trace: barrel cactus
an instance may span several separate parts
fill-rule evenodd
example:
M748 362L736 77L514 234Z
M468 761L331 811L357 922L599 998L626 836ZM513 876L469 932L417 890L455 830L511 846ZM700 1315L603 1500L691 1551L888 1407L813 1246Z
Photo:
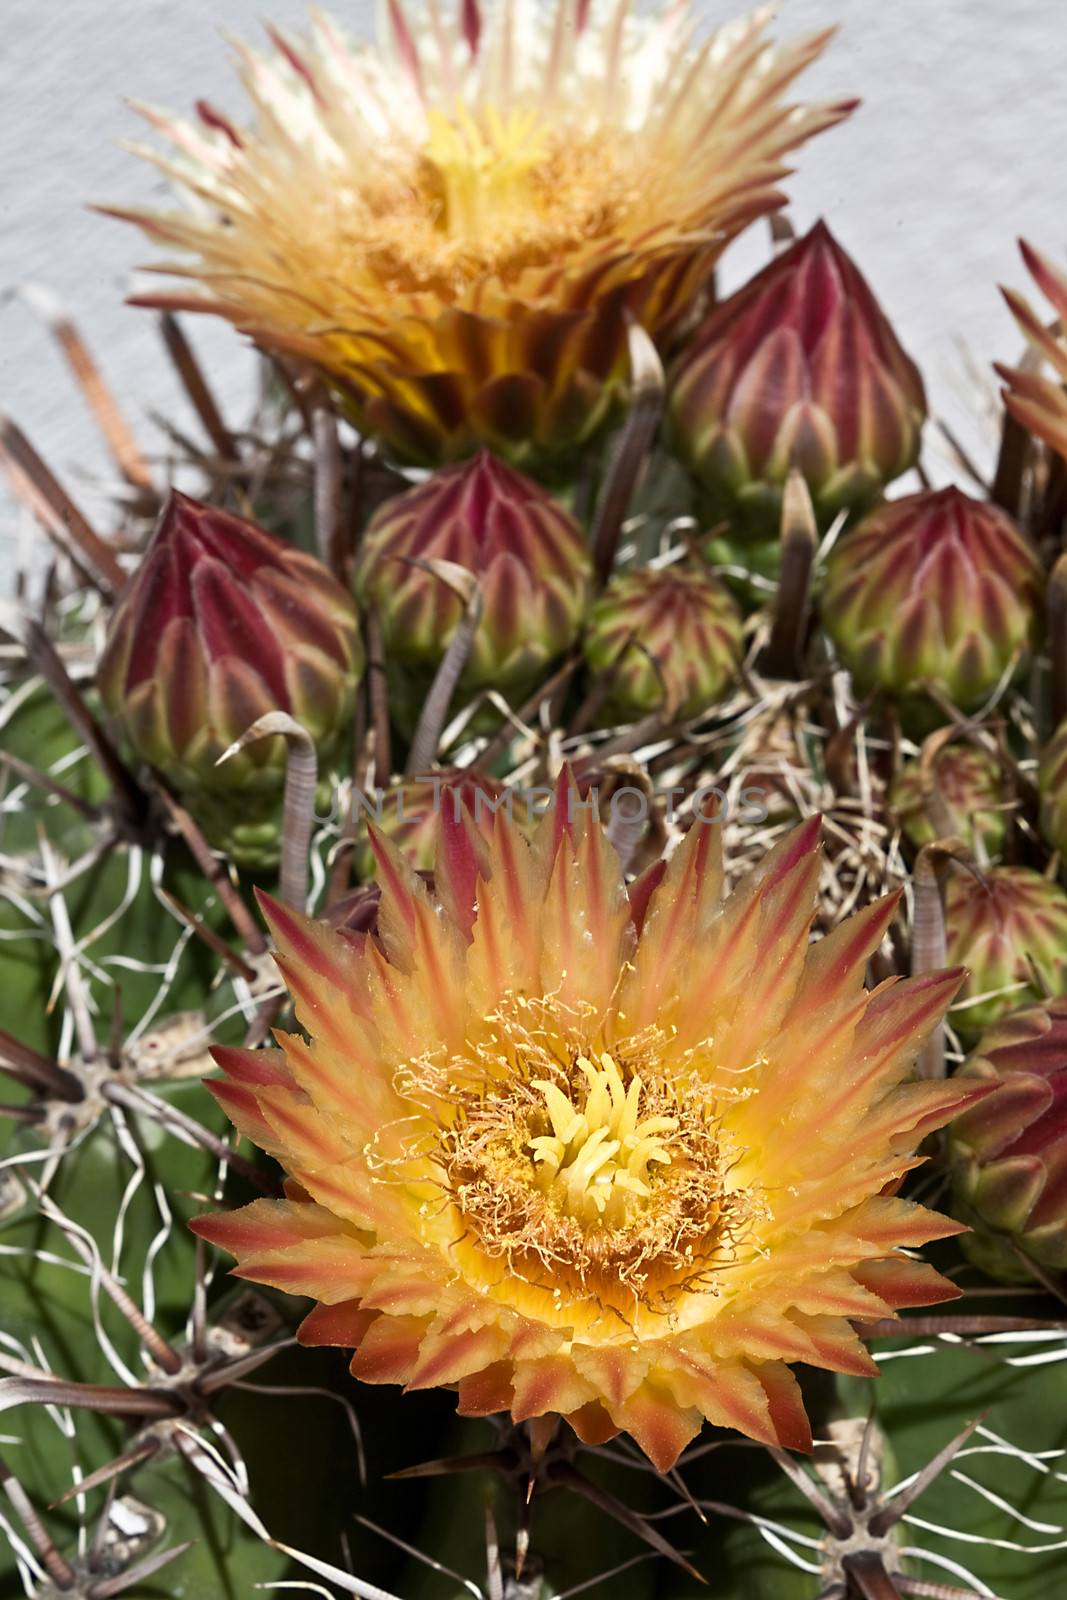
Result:
M634 16L611 0L384 7L380 44L355 46L329 17L241 56L253 126L201 100L191 121L143 108L180 155L161 164L194 204L137 216L179 270L151 301L192 415L168 429L169 455L145 451L73 317L36 292L122 479L87 511L13 420L0 423L0 465L54 561L20 577L0 615L0 1407L0 1595L214 1599L283 1589L373 1600L687 1600L708 1579L722 1600L825 1600L1056 1593L1065 1504L1052 1373L1063 1350L1060 1077L1067 899L1056 877L1062 653L1032 656L1059 493L1049 455L1008 428L990 504L950 488L867 507L915 452L922 383L825 227L778 258L732 304L751 351L719 339L714 266L729 239L779 207L788 156L851 105L806 106L793 84L827 39L776 49L761 15L698 40L684 4ZM721 357L753 493L715 505L674 456L685 377ZM252 338L263 375L252 412L231 416L186 311L221 314ZM776 392L755 347L765 313L791 382ZM757 571L761 540L784 558Z

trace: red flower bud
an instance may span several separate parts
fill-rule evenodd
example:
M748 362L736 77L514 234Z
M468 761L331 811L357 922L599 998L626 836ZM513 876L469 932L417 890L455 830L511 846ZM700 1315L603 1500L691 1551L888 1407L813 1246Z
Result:
M533 685L544 668L574 642L589 600L591 563L583 532L573 518L539 485L484 451L470 461L441 471L384 504L371 520L362 542L356 577L357 592L367 608L375 608L382 622L386 660L405 669L410 694L412 670L431 674L443 656L466 608L464 596L450 580L447 567L435 572L429 564L440 561L465 570L482 584L483 612L459 686L470 693L486 687L522 691Z
M1026 536L1002 511L952 488L922 492L886 504L844 535L830 555L821 605L823 622L862 695L877 688L903 700L918 718L927 685L937 686L962 711L976 710L1014 666L1026 662L1038 632L1043 576L1038 556Z
M962 1241L967 1254L992 1275L1020 1282L1031 1277L1025 1257L1055 1272L1067 1270L1067 996L1020 1009L991 1027L959 1075L997 1083L996 1092L957 1119L948 1132L955 1210L975 1231Z
M257 804L274 809L284 777L286 748L281 737L260 740L219 766L218 759L260 716L275 709L287 712L306 729L324 756L349 720L363 659L352 599L315 557L292 547L246 520L175 492L169 498L147 552L115 608L97 675L99 692L139 757L157 767L194 804L203 799L216 838L221 827L240 855L239 831L243 819L262 847ZM221 820L221 809L208 798L236 791L244 795L247 815Z
M926 408L922 381L858 269L821 221L735 294L714 309L681 362L674 379L669 413L679 454L709 492L714 513L738 518L752 532L769 538L777 533L782 487L792 465L804 474L821 522L826 525L841 509L863 509L916 460Z

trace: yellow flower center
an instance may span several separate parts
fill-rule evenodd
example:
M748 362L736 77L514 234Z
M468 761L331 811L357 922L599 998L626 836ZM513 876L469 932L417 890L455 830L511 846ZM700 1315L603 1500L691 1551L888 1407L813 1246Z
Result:
M562 1017L550 998L520 1001L486 1020L486 1032L461 1059L412 1061L399 1072L396 1087L423 1108L428 1120L414 1120L407 1178L437 1187L449 1203L442 1211L426 1194L423 1211L433 1235L480 1256L487 1289L520 1280L551 1295L554 1309L538 1311L565 1320L575 1301L607 1308L632 1326L640 1311L669 1312L683 1293L719 1293L719 1270L733 1261L758 1201L729 1181L734 1156L723 1138L719 1103L699 1074L671 1062L669 1040L652 1030L648 1036L619 1042L614 1052L575 1048L574 1018Z
M531 1138L529 1148L538 1167L539 1183L566 1213L582 1221L617 1225L633 1215L636 1203L650 1198L649 1163L669 1165L673 1157L662 1136L678 1132L678 1117L661 1115L640 1119L643 1083L635 1074L626 1086L613 1056L603 1052L598 1068L585 1055L577 1057L576 1066L588 1086L581 1110L570 1095L550 1080L535 1080L532 1086L542 1094L553 1132Z
M448 300L489 271L509 284L527 268L567 259L568 252L585 242L610 237L625 229L642 202L634 151L627 160L626 138L561 126L535 108L518 108L503 114L491 105L475 109L459 104L449 111L430 109L426 136L412 145L388 147L346 186L322 193L315 211L318 255L335 263L351 282L367 272L381 285L407 291L434 291Z
M535 112L514 111L504 119L492 104L477 118L460 102L452 118L433 108L428 115L430 132L422 153L425 162L434 170L441 187L443 201L437 224L450 233L485 237L502 226L503 221L530 200L531 178L548 155L548 133Z

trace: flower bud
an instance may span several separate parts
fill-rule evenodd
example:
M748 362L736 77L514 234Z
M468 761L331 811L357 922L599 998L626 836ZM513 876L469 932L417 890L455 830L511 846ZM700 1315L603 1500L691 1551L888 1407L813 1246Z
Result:
M1025 1281L1035 1275L1028 1270L1025 1257L1054 1272L1067 1271L1067 997L1059 997L1017 1010L989 1029L959 1075L996 1083L996 1092L957 1119L949 1130L949 1150L955 1210L975 1231L961 1241L967 1255L985 1271L1010 1281Z
M265 860L276 847L276 812L286 768L286 745L280 736L259 740L217 766L220 756L261 716L276 709L289 713L313 738L321 758L328 759L350 716L363 658L353 601L316 558L290 546L246 520L173 491L143 560L115 607L96 677L101 696L139 758L155 766L186 797L212 839L245 859Z
M660 570L641 568L615 575L592 610L582 646L590 671L603 677L607 691L604 709L608 718L621 721L661 712L667 721L694 718L718 700L738 669L743 625L737 606L720 582L709 573L693 567L675 566Z
M1037 554L1027 538L1003 512L950 487L939 491L923 491L885 505L843 536L830 555L821 605L822 619L861 695L880 689L899 699L913 721L930 720L927 686L935 687L963 712L977 709L1012 670L1027 659L1038 633L1043 577Z
M858 269L821 221L736 293L715 308L682 358L673 382L669 416L678 453L708 491L712 512L738 520L751 535L769 539L777 534L782 491L789 469L796 466L807 482L820 523L826 526L840 510L862 510L878 498L885 485L907 470L917 458L926 405L922 381Z
M356 576L357 595L380 616L387 662L424 682L439 664L465 612L466 599L444 563L471 574L481 585L483 611L458 687L468 695L486 687L521 693L534 685L544 668L574 643L590 598L591 560L582 530L571 516L536 483L484 451L471 460L441 471L384 504L371 520L362 541Z
M1038 782L1040 794L1040 819L1042 832L1048 844L1067 861L1067 719L1060 725L1041 755L1038 768Z
M986 858L999 854L1004 844L1007 822L1003 777L995 759L973 746L958 743L945 745L928 764L918 759L905 762L889 791L889 803L906 837L917 850L946 834L963 839L973 851L980 847Z
M949 964L966 966L971 971L951 1021L961 1037L972 1038L1019 1006L1051 994L1067 993L1067 894L1057 885L1029 868L1004 866L980 873L959 869L950 876L945 895L946 956ZM971 998L984 997L976 1004L965 1004Z

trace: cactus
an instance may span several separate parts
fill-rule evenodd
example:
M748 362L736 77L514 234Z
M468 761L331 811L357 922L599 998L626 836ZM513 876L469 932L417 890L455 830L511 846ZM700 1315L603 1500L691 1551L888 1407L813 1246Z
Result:
M1067 896L1056 880L1062 667L1012 674L1037 641L1046 552L1062 517L1055 470L1009 426L993 503L923 491L918 543L936 522L982 604L923 590L939 621L895 678L865 634L897 629L895 582L923 586L895 519L918 515L911 495L846 528L823 566L819 525L833 509L796 465L783 497L780 580L767 580L740 509L712 539L661 420L667 381L693 354L721 244L773 204L784 154L845 108L784 109L787 85L823 43L776 55L756 20L691 59L677 6L655 21L592 5L520 10L524 54L499 48L511 7L431 8L426 31L390 5L382 55L354 50L317 14L311 48L279 35L245 73L264 114L252 133L202 104L197 127L150 114L186 151L181 173L210 203L147 225L194 257L187 295L166 291L161 331L205 438L173 434L184 498L140 447L71 318L54 325L124 481L92 521L13 422L0 425L0 461L56 559L0 616L0 1077L0 1593L102 1600L121 1593L240 1599L273 1585L381 1600L689 1599L709 1579L724 1600L856 1600L1054 1593L1067 1508L1052 1382L1065 1347L1056 1077L1034 1059L1062 1030ZM367 118L399 130L438 199L434 237L383 207L391 248L334 271L321 233L363 218L370 183L404 178L367 157ZM180 312L185 303L238 320L260 347L265 382L250 416L226 417ZM1022 1244L1028 1268L998 1290L1005 1233ZM1042 1195L995 1213L1020 1172ZM1036 1115L1008 1128L1013 1073ZM722 580L750 583L744 626ZM955 1046L992 1022L966 1067Z

